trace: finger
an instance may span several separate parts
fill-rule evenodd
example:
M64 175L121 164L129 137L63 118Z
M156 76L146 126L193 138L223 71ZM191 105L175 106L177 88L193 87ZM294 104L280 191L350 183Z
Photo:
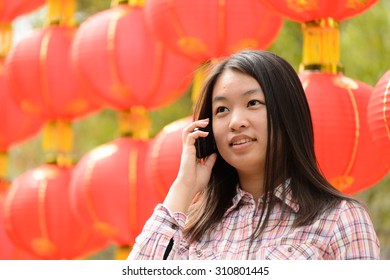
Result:
M206 119L198 120L192 123L186 127L183 131L189 133L193 132L195 129L195 128L199 127L203 128L205 127L209 124L209 120L208 118Z
M200 130L196 130L188 134L186 140L185 138L186 143L190 145L194 145L196 140L197 139L201 137L207 137L209 133L210 132Z
M206 137L208 134L208 132L200 130L196 130L196 128L203 128L207 126L209 122L208 118L203 120L195 121L183 129L182 136L183 143L188 143L188 139L190 144L194 144L196 139L200 137Z

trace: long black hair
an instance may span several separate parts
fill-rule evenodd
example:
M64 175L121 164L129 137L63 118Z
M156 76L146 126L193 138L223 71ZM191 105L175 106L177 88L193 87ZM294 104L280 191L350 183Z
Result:
M209 118L212 126L212 97L215 84L223 72L228 69L248 75L256 79L263 91L267 110L267 123L268 135L263 187L264 193L263 201L269 202L262 206L264 221L258 225L253 239L262 232L266 226L271 212L277 201L274 195L274 191L277 186L288 179L293 199L297 202L300 207L293 225L298 226L310 224L321 214L337 205L342 199L353 199L344 195L330 184L319 170L314 149L314 134L310 110L302 84L295 70L286 60L271 52L256 50L246 50L235 54L218 63L211 72L203 87L194 111L194 116L200 119ZM199 240L202 235L222 220L224 213L231 205L239 179L236 169L231 166L218 154L209 183L198 202L191 207L189 223L186 228L186 232L190 237L190 241ZM282 198L286 197L287 191L285 187Z

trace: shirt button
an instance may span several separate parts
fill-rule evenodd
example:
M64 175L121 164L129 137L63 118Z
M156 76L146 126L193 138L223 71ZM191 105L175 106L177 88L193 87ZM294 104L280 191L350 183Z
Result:
M173 230L177 230L178 228L179 227L175 224L172 224L171 227Z
M196 254L198 258L202 257L203 253L201 250L197 250L196 253Z
M293 252L293 248L292 247L288 247L288 252L292 253Z

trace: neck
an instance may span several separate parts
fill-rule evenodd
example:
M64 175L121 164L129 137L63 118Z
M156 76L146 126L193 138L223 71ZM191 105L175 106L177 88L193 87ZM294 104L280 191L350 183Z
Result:
M260 172L248 173L238 171L240 187L245 191L251 194L256 202L257 202L260 197L262 196L264 191L263 186L264 178L263 176L264 174Z

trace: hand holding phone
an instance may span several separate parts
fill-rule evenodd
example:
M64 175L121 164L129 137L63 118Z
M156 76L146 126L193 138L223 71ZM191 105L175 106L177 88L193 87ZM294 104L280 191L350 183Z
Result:
M203 159L215 152L216 152L216 148L213 134L209 126L205 127L207 128L195 128L195 130L200 130L209 132L209 134L205 137L200 137L196 139L195 143L196 153L196 157L200 159Z

